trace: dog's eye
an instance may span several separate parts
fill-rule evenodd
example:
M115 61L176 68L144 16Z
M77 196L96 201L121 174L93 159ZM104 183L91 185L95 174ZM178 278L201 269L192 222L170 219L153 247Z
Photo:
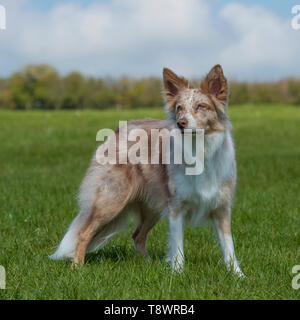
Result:
M196 109L198 111L201 109L205 108L203 105L199 104Z
M183 111L182 110L182 106L180 105L178 106L177 107L177 112Z

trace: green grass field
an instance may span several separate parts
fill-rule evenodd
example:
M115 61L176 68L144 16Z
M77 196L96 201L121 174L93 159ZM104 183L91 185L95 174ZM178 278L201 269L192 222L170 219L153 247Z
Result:
M115 128L120 120L148 117L162 118L166 116L159 110L120 111L20 112L0 111L0 120L0 264L7 269L7 290L0 290L0 299L299 299L300 293L292 288L292 267L300 263L299 251L300 189L300 108L285 106L236 106L229 109L236 146L238 169L238 183L233 212L233 231L237 255L247 279L238 279L226 270L221 261L221 252L210 227L196 229L188 227L185 232L185 244L186 262L184 273L180 275L171 272L164 262L167 245L167 224L164 219L151 231L148 243L150 258L145 261L135 254L130 235L134 227L132 221L127 229L97 253L88 255L86 266L73 271L67 261L52 261L47 258L54 250L69 224L77 213L76 194L96 145L95 136L98 130L105 127Z

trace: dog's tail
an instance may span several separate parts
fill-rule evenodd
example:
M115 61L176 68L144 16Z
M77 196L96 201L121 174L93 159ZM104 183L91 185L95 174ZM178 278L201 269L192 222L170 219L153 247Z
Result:
M67 232L61 241L55 253L48 258L55 260L66 259L73 259L75 251L78 241L78 236L81 229L87 220L88 216L89 215L79 214L74 220L71 224ZM122 227L126 226L128 218L128 213L122 212L110 222L102 228L94 237L89 244L87 248L87 252L95 251L104 246L109 239L116 234L121 231Z
M77 243L79 231L80 231L87 219L87 215L81 214L79 214L73 221L67 231L67 232L61 241L55 253L50 256L49 257L49 258L54 260L65 259L69 259L73 258L75 251Z

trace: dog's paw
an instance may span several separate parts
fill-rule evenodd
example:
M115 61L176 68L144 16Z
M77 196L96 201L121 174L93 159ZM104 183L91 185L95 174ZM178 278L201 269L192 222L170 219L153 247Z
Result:
M240 268L236 268L234 271L234 274L238 276L240 278L246 278L246 277Z
M74 270L78 269L84 265L84 263L80 262L78 262L72 261L71 265L71 269Z
M180 273L182 273L184 269L184 262L183 260L179 258L179 259L175 257L176 258L167 257L166 259L166 263L169 264L173 272Z

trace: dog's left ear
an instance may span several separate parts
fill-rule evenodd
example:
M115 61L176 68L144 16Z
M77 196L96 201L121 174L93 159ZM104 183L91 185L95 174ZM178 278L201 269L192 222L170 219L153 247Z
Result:
M228 91L229 93L228 87L227 80L224 75L221 65L215 65L211 70L203 81L200 86L203 93L211 95L213 99L214 98L218 100L217 101L226 106L228 102Z

